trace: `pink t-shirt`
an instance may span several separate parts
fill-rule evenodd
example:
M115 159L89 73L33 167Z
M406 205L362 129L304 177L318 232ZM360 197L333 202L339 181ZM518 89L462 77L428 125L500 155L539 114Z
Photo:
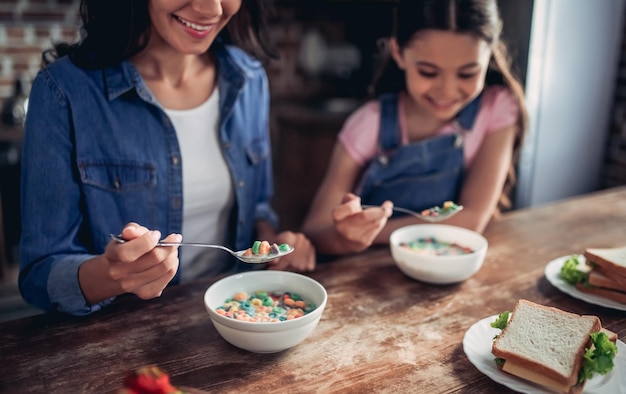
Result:
M486 87L480 102L480 108L471 131L464 134L464 154L466 166L471 164L486 135L512 125L517 121L519 114L519 107L512 93L504 86L496 85ZM362 166L376 157L380 124L380 100L370 100L354 112L346 121L338 136L339 140L354 160ZM399 125L401 129L403 145L408 143L408 136L404 106L399 105ZM457 129L453 121L443 126L436 135L455 133Z

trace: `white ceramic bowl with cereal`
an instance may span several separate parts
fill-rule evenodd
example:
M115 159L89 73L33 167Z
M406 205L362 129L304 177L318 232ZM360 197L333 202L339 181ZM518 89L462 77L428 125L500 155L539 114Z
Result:
M286 350L303 342L315 329L319 322L327 302L327 293L324 287L314 279L298 273L270 270L239 273L226 277L212 284L206 291L204 297L205 307L216 330L226 341L239 348L257 353L274 353ZM238 310L255 307L260 301L248 301L248 305L244 305L244 301L234 303L234 309L230 304L224 309L227 300L231 299L239 293L246 293L252 298L263 299L271 303L270 295L280 301L279 309L270 308L270 304L266 304L265 314L261 305L256 306L256 311L250 310L250 314L243 314L243 320L237 320ZM268 320L284 319L291 309L298 309L294 306L286 305L286 299L277 296L286 293L294 300L300 299L306 303L305 314L282 321L249 321L252 320ZM258 291L270 293L266 296L252 297ZM235 311L235 314L226 314L226 310Z
M488 247L488 242L480 233L460 227L441 224L419 224L402 227L396 230L390 235L390 250L396 264L401 271L411 278L431 284L449 284L464 281L479 271L484 261Z

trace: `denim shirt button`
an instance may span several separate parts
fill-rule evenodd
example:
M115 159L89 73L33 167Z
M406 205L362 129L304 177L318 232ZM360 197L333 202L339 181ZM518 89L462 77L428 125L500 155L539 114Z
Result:
M175 208L180 208L181 204L181 199L178 197L174 197L172 200L172 207Z
M238 185L240 188L244 187L245 183L244 181L240 181L239 180Z
M119 179L115 179L113 183L116 190L119 190L121 187L121 183Z
M231 148L231 144L227 142L228 143L224 143L223 146L224 150L229 150Z
M172 164L172 165L177 166L178 166L179 162L179 157L178 155L174 155L171 160Z

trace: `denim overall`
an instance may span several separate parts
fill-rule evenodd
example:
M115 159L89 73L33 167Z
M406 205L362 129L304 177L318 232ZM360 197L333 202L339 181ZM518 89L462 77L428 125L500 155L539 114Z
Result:
M464 132L470 132L479 109L480 95L458 114L456 120L460 130L456 133L437 136L418 142L401 146L401 133L398 121L398 94L392 93L380 96L381 108L381 117L377 156L367 167L362 178L361 187L357 192L360 196L363 204L379 205L386 200L391 200L395 205L419 211L441 204L445 201L458 201L464 173L464 152L463 148Z

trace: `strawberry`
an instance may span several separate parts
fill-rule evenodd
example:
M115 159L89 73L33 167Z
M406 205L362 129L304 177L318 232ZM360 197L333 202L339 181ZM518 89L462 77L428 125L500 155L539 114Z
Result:
M128 373L124 380L124 386L137 394L165 394L176 393L177 389L171 385L168 374L163 371L155 365L146 365L148 366L143 366L132 372Z

